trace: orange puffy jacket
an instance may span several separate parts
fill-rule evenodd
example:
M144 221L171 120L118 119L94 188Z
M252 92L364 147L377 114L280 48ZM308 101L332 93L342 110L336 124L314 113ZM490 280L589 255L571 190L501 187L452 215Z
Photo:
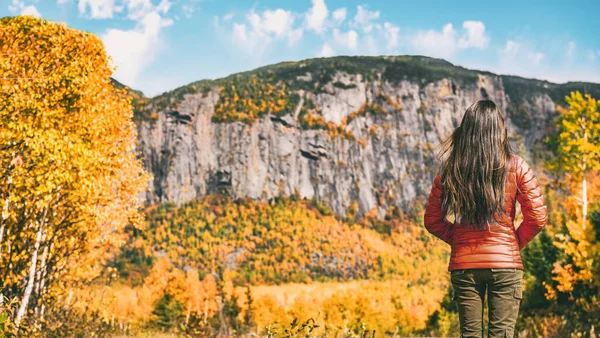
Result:
M525 161L520 156L512 154L505 188L505 206L507 215L496 213L497 222L492 222L488 229L479 230L475 227L468 227L464 224L454 224L447 221L442 206L442 189L439 173L435 177L427 204L424 219L424 225L429 232L451 245L451 256L448 270L479 268L512 268L523 269L520 250L544 228L547 222L547 210L541 190L533 171ZM524 219L516 231L514 225L515 203L518 199Z

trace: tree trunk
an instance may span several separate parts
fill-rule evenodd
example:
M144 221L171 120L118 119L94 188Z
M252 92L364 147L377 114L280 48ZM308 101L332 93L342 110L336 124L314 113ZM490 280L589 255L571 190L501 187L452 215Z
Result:
M31 260L31 264L29 270L29 276L27 285L24 292L23 297L16 316L15 323L18 330L20 323L26 312L29 301L30 296L34 286L35 277L37 262L37 257L40 244L42 236L43 225L46 214L44 211L43 219L39 223L39 227L37 232L36 241L34 245L34 249Z
M2 251L2 247L1 245L3 237L4 231L4 224L2 224L2 226L0 228L0 256L1 258Z
M185 323L186 326L189 325L189 321L191 313L191 302L188 302L188 308L186 316Z
M588 205L587 192L587 182L584 174L583 178L582 189L582 226L585 231L586 228L586 222Z
M38 282L36 286L36 294L40 295L43 285L43 278L45 273L46 267L46 261L48 253L48 248L47 244L44 248L42 255L41 261L40 268L37 272L37 280ZM44 242L46 236L43 234L42 238L42 242Z
M43 286L43 280L45 276L46 264L46 260L48 253L48 246L44 244L44 247L40 264L40 267L37 272L37 278L36 276L37 283L35 287L35 293L37 296L37 301L35 307L35 315L39 317L40 302L43 302L42 298ZM45 230L42 236L42 243L45 243L46 237Z
M8 210L9 212L10 199L11 195L9 192L8 195L5 199L5 202L2 211L1 216L1 220L2 224L0 228L0 258L1 260L2 247L1 245L3 237L5 227L5 223L6 219L8 219L9 215ZM10 187L12 183L12 176L8 176L8 189L10 192Z

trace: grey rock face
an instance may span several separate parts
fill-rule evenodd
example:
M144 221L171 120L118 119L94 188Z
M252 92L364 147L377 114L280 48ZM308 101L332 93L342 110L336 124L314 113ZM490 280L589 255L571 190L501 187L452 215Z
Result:
M297 120L299 109L283 116L264 115L250 126L241 122L217 123L210 121L219 96L216 86L209 93L187 94L174 110L159 111L157 120L138 123L139 144L146 168L155 176L146 196L148 203L171 201L179 204L208 194L225 193L237 198L246 197L263 200L295 194L308 198L314 198L331 207L338 216L344 216L353 201L358 202L360 216L376 207L381 217L391 204L406 210L417 197L427 197L437 164L436 159L437 147L459 124L466 108L480 98L492 98L504 112L510 105L500 76L480 75L476 83L461 85L450 78L426 84L404 81L397 83L364 81L361 76L338 72L330 83L320 93L302 92L301 106L309 99L319 106L326 120L338 124L348 115L368 102L373 102L380 92L396 100L402 106L401 110L391 110L386 114L366 114L353 119L345 128L359 138L367 140L364 146L356 141L330 136L326 130L303 130ZM527 149L543 137L543 129L555 112L554 103L547 95L539 95L528 101L534 127L523 131L510 118L506 119L513 142L524 144ZM333 82L355 85L345 89L334 86ZM310 79L311 73L302 76Z

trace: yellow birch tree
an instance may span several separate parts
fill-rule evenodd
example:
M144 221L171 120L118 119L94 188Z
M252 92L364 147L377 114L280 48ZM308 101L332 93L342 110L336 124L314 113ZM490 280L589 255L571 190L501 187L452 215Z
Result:
M112 70L101 40L92 34L68 28L62 25L31 17L0 18L0 198L3 207L0 223L0 267L1 299L13 300L10 320L18 328L27 319L30 326L41 321L53 308L70 305L72 289L98 275L111 248L120 245L123 228L128 224L141 224L139 212L140 194L144 190L147 178L135 151L136 133L130 100L123 89L114 89L110 79Z

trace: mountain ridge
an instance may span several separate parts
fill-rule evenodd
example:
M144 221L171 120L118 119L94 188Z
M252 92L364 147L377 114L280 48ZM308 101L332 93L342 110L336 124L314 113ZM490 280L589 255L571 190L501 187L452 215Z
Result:
M314 60L318 60L342 58L362 58L385 59L404 57L419 59L426 59L438 62L442 65L447 66L460 68L478 73L522 80L539 82L551 85L560 86L577 85L586 86L584 85L600 86L600 82L574 81L569 81L562 83L531 77L519 76L521 75L496 73L489 71L477 69L456 65L446 60L439 58L435 58L422 55L391 55L369 56L357 56L342 55L331 57L309 58L297 61L284 61L262 66L248 70L232 73L225 76L212 79L208 78L191 82L150 97L143 94L143 92L128 86L113 78L113 82L119 87L127 87L141 96L146 99L152 99L178 91L190 86L199 84L205 82L212 82L228 78L233 76L244 75L255 72L278 66L291 66Z
M437 163L436 148L459 124L466 108L480 98L491 98L505 114L511 143L518 153L529 158L539 157L550 151L542 140L555 131L556 105L564 103L564 96L574 89L600 97L600 84L579 83L553 84L549 82L470 70L439 59L409 56L388 57L339 57L280 63L214 80L201 80L156 97L135 103L139 142L145 166L155 177L146 196L148 204L171 202L179 204L211 194L223 194L238 198L251 198L264 201L280 196L297 196L315 199L333 209L337 217L343 217L357 204L356 218L371 212L383 218L390 206L399 207L406 212L427 196Z

